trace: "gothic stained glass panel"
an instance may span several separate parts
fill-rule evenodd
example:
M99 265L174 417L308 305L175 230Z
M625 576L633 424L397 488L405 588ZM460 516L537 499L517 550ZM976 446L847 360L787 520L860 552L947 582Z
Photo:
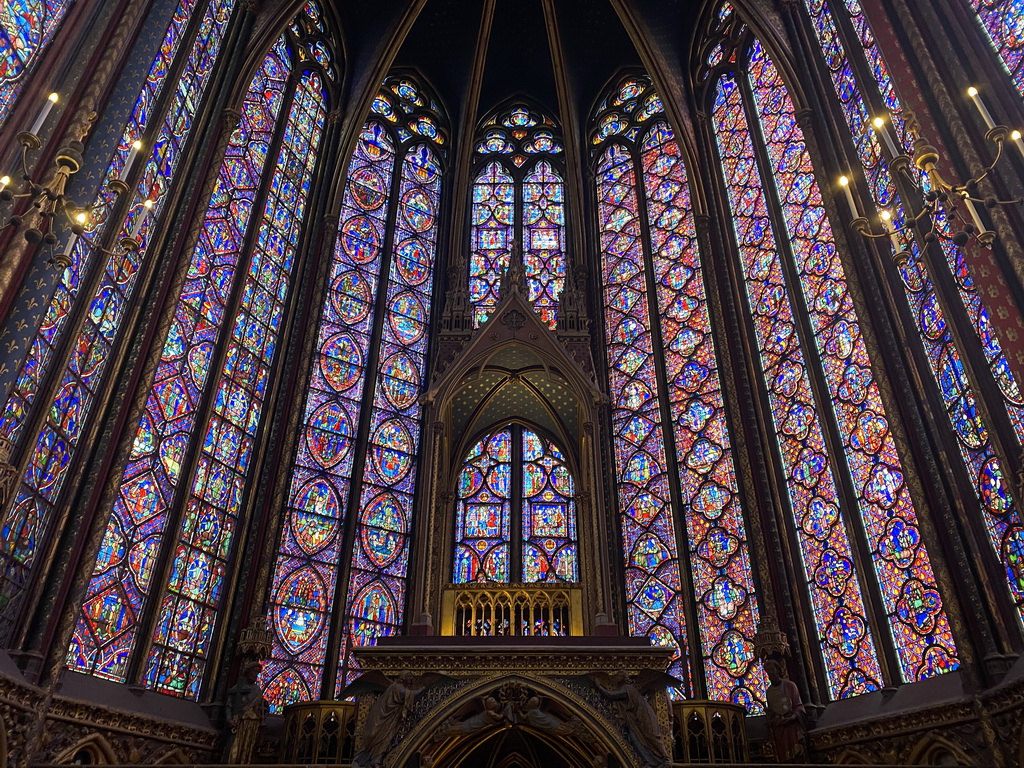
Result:
M474 317L477 325L482 323L499 302L498 292L501 277L507 268L514 235L515 188L513 178L498 161L487 164L477 177L473 186L472 221L472 237L470 263L470 300L474 307Z
M597 171L599 228L601 241L606 343L612 410L613 441L626 568L626 594L630 635L650 637L655 644L675 648L679 656L673 667L675 674L684 676L689 665L676 535L667 474L664 433L659 406L659 384L656 377L638 203L637 181L630 152L614 144L602 153Z
M305 73L296 86L261 221L221 370L214 386L213 410L205 429L166 588L144 677L147 687L177 695L198 696L226 574L233 536L243 499L264 400L291 285L291 279L325 119L325 99L319 74Z
M442 170L433 152L423 144L408 150L402 163L392 254L378 366L371 412L367 462L362 472L362 486L346 608L346 625L339 662L338 691L354 676L357 667L350 653L352 646L372 645L377 637L396 633L404 613L409 547L417 475L416 467L421 430L419 392L427 374L426 361Z
M912 593L937 592L928 556L920 540L916 515L884 411L862 337L801 130L796 123L793 106L778 71L757 42L750 59L750 76L755 106L760 119L804 293L860 507L862 521L872 547L872 560L890 621L905 679L916 679L955 665L955 647L948 623L934 599L934 622L927 627L906 613L905 607ZM855 377L860 379L859 389L848 386ZM949 663L935 663L944 655L949 657Z
M522 432L522 508L522 574L524 583L559 580L573 582L578 580L578 556L574 481L563 455L552 442L527 429Z
M30 546L15 545L15 556L26 570L32 567L36 545L46 529L106 367L112 345L147 250L150 231L148 223L139 232L140 247L134 251L111 253L71 351L71 357L29 459L16 500L0 528L6 541L10 532ZM124 234L130 233L145 199L155 202L149 221L158 220L196 109L208 83L234 4L234 0L213 0L205 10L195 44L178 76L136 190L136 201L124 225ZM90 252L82 239L72 253L72 264L64 272L0 420L0 434L14 441L20 436L39 387L54 358L56 346L88 268ZM105 176L108 181L120 175L134 140L141 136L149 121L195 5L195 0L183 0L177 9ZM102 236L115 195L105 186L93 205L89 227L95 237ZM16 575L19 583L25 581L24 573Z
M74 0L5 0L0 6L0 126L4 122L27 79L27 75L33 70L39 59Z
M974 285L967 265L965 251L951 242L953 224L940 216L936 224L947 236L938 241L954 279L961 299L980 341L991 371L1002 394L1011 420L1019 440L1024 441L1024 398L1012 375L998 340L992 331L987 312ZM877 87L892 118L892 122L901 143L908 155L913 155L913 140L903 119L902 108L886 66L858 0L845 0L845 5L863 54L868 63ZM897 207L893 217L900 220L903 212ZM827 17L827 6L822 6L820 13ZM824 23L834 23L830 19L819 19ZM926 175L922 180L927 189L928 181ZM894 196L894 201L899 207L899 200Z
M548 161L540 161L525 179L523 186L523 206L524 258L529 300L544 322L551 328L555 328L558 299L565 279L564 185L561 177Z
M660 121L651 128L640 147L646 205L650 227L653 272L674 437L689 544L692 576L697 603L709 699L736 701L755 711L760 705L765 684L759 666L755 664L752 644L758 621L757 601L715 354L686 171L670 127ZM643 555L652 566L665 551L649 538Z
M330 273L328 296L323 308L297 453L294 463L282 538L275 565L270 600L274 646L262 674L267 699L276 710L295 701L318 698L341 556L342 538L353 467L356 432L359 424L378 281L396 151L384 128L371 121L363 129L350 161ZM394 376L396 391L402 390L403 376Z
M919 322L918 330L953 429L957 436L959 451L971 476L984 513L990 539L1006 570L1008 583L1019 611L1024 615L1024 560L1018 554L1024 547L1024 525L1008 489L1007 481L980 414L958 351L954 344L929 274L912 238L904 236L905 246L912 256L908 264L901 268L902 282L911 310ZM808 0L807 7L846 121L865 172L870 192L878 209L891 208L897 221L903 221L905 216L878 139L870 129L870 118L832 13L825 0ZM1010 417L1020 436L1019 395L1000 351L995 347L986 322L981 327L986 355L1006 400ZM849 9L866 51L873 52L877 84L886 95L887 103L900 108L858 4L853 4ZM963 296L968 273L961 259L954 273ZM968 301L968 308L975 305L981 312L980 302Z
M512 472L512 435L510 429L504 429L481 440L473 446L465 460L457 480L455 526L456 546L453 583L466 583L476 581L508 582L510 577L511 498Z
M717 87L713 116L753 320L772 411L803 559L803 564L822 641L830 687L843 696L877 688L881 677L841 514L837 488L790 303L760 180L739 89L732 77L723 77ZM832 578L836 573L844 576L838 581Z
M998 54L1021 95L1024 96L1024 0L966 0L974 9L994 48Z
M290 56L282 39L266 57L245 98L242 119L230 142L211 197L204 223L166 339L153 384L119 488L68 655L70 668L123 682L129 657L138 636L140 614L150 593L157 554L161 544L174 491L180 478L185 449L194 426L198 401L208 379L213 351L221 328L242 245L290 70Z

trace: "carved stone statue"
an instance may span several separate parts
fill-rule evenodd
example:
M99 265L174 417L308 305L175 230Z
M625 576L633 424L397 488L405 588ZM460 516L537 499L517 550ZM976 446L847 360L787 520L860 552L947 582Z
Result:
M487 696L481 699L482 710L461 720L452 719L444 724L434 737L436 741L452 736L459 736L470 735L506 720L506 714L497 700L492 696Z
M236 685L229 689L227 696L227 708L229 732L225 753L224 762L231 764L251 764L260 732L268 710L263 693L258 681L262 666L258 661L252 661L245 665Z
M772 659L764 662L764 668L770 682L766 692L768 721L777 761L781 763L802 761L805 753L804 737L805 731L805 711L797 685L787 678L781 663Z
M354 764L360 768L368 768L381 765L393 739L416 697L421 691L423 687L415 687L415 677L411 672L403 671L380 695L371 706L363 728L363 748L355 755Z
M598 691L614 702L621 718L627 729L630 742L640 755L646 768L669 768L671 761L656 714L650 703L638 686L632 683L628 674L621 670L609 676L589 675ZM677 682L667 674L660 676Z

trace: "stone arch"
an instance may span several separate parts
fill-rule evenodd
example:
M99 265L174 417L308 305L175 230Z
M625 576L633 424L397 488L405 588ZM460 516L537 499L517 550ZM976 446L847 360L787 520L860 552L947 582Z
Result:
M834 763L838 765L867 765L868 761L863 753L851 747L846 747L834 758Z
M594 754L603 753L618 761L619 766L637 765L637 757L617 725L571 690L545 677L524 673L491 676L459 689L437 704L419 720L392 750L387 764L399 766L414 764L418 754L443 755L442 761L435 761L434 766L459 765L478 746L491 738L499 731L511 727L506 723L498 723L467 735L448 736L436 741L436 735L452 718L454 713L467 710L480 700L491 695L500 696L502 688L517 685L523 686L533 694L542 697L573 717L580 729L577 736L558 735L523 724L515 726L552 745L565 750L569 761L579 757L579 765L591 765Z
M101 734L95 733L84 737L61 753L53 762L57 764L117 765L118 761L115 751L106 737Z
M160 755L154 762L155 765L186 765L194 761L179 747L175 747Z
M908 765L935 766L972 765L976 763L958 746L953 742L934 732L929 732L920 738L910 751L906 761Z

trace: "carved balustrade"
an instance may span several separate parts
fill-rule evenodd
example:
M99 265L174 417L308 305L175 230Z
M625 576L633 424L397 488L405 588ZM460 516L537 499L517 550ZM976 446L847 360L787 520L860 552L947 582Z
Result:
M538 583L519 585L497 584L469 584L451 585L443 592L441 633L448 636L535 637L583 636L582 611L582 589L578 584L555 583Z

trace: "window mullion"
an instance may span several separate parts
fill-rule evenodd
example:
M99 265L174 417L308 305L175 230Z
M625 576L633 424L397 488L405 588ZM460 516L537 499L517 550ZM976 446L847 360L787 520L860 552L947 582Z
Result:
M853 552L872 627L877 630L888 625L889 619L880 598L881 590L875 570L871 565L871 550L859 514L858 495L854 487L843 441L830 394L796 265L788 228L781 212L781 201L772 175L769 171L772 167L767 151L761 125L749 86L748 72L745 65L736 75L752 140L761 187L765 194L767 210L779 252L779 259L786 283L788 299L793 307L793 317L824 438L840 496L843 523L854 545ZM887 684L900 684L901 677L897 670L901 669L890 634L882 631L874 631L875 640L883 645L880 659Z
M390 277L403 167L407 148L392 136L395 141L395 156L391 179L384 239L381 248L381 256L373 323L365 368L365 378L354 451L353 469L344 514L345 525L342 552L352 552L357 544L355 540L364 475L363 471L369 452L370 432L383 332L387 311L387 299ZM333 626L327 642L321 686L321 698L333 698L335 693L342 638L346 631L349 608L348 594L353 561L351 557L339 567L333 599L334 613Z
M184 458L165 527L153 579L154 591L150 593L142 620L139 639L128 668L126 678L129 682L140 684L153 643L153 637L174 560L175 544L184 513L185 502L198 466L202 446L196 436L203 431L211 416L220 372L224 367L230 342L231 324L239 311L257 237L262 225L262 216L268 200L270 183L277 171L274 165L280 153L301 73L292 68L281 105L273 140L268 150L258 193L255 197L250 220L234 271L231 293L223 315L224 320L208 368L209 373L191 431L188 449Z
M523 445L523 427L519 424L513 424L511 428L512 441L511 450L511 471L510 542L509 550L510 563L509 584L523 583L523 567L524 552L523 527L522 523L525 505L523 475L525 471Z
M637 145L630 145L630 152L633 165L643 256L648 314L650 318L650 331L657 382L658 401L665 445L666 469L672 501L673 521L681 589L685 595L694 595L690 548L684 516L688 513L683 504L672 414L667 392L668 382L659 318L661 314L657 298L657 284L654 272L644 173ZM699 698L708 695L704 667L703 639L695 599L682 599L684 609L691 662L688 666L693 678L690 682L692 694Z

